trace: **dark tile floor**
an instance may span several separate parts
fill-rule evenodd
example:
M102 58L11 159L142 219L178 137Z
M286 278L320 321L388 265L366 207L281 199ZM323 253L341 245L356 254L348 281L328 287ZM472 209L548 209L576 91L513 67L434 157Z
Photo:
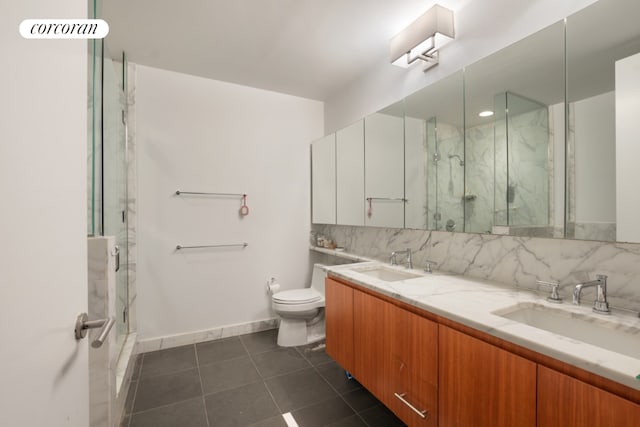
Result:
M404 425L374 397L354 380L348 380L343 371L322 349L318 350L316 345L294 348L283 348L276 345L277 329L242 336L147 353L140 356L134 370L121 427L288 427L282 415L289 412L299 427L392 427Z

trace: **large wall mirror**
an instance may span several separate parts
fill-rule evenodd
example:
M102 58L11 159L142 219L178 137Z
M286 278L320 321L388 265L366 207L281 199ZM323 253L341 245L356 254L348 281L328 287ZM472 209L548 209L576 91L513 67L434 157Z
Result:
M637 186L640 182L638 121L640 114L638 107L640 76L638 53L640 49L640 1L601 0L566 19L567 92L569 131L567 137L567 238L640 242L640 193ZM624 100L635 100L635 109Z
M337 223L343 225L364 225L364 214L363 205L365 184L364 165L364 118L343 129L336 132L336 174Z
M337 224L531 236L630 242L640 242L640 191L636 190L640 179L640 133L636 130L640 115L640 1L600 0L573 15L479 61L336 133L335 139L336 165L323 167L322 172L337 173L337 183L321 172L323 192L314 184L314 222L333 223L337 209ZM317 154L330 162L329 143ZM316 211L316 203L326 204L322 213ZM330 185L338 185L331 202Z
M335 134L331 134L313 142L311 146L312 200L312 223L325 224L336 224L336 153Z
M405 228L411 228L456 231L463 231L464 217L464 182L465 160L464 145L463 76L462 70L413 94L405 99L405 192L407 201L405 207Z
M563 130L565 86L564 67L564 24L559 22L467 67L464 72L465 88L465 165L466 175L464 199L465 206L464 231L471 232L550 237L563 235L564 219L564 167L555 168L564 163L564 134Z
M364 157L365 197L364 204L365 218L365 225L383 227L404 228L404 207L406 199L404 193L404 107L401 101L366 117L364 121L365 149Z

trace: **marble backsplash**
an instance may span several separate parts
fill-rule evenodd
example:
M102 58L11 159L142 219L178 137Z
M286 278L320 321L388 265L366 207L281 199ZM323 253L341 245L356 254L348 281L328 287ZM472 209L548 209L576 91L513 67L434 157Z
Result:
M535 280L556 281L560 283L560 295L570 304L573 286L578 283L594 279L596 274L608 275L608 299L612 307L640 311L640 244L493 235L420 230L328 225L313 225L314 231L330 238L348 252L388 262L391 251L412 248L414 268L423 268L428 260L437 263L434 269L534 290L539 290ZM588 288L583 297L583 304L591 303L595 298L594 291ZM546 288L539 291L547 292Z

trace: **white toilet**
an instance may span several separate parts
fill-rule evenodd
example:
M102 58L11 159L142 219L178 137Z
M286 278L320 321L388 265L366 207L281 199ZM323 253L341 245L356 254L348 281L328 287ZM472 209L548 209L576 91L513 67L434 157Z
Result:
M281 320L278 333L277 344L284 347L303 345L325 339L324 309L325 305L325 284L326 272L323 264L314 264L311 284L310 288L288 290L272 294L272 307Z

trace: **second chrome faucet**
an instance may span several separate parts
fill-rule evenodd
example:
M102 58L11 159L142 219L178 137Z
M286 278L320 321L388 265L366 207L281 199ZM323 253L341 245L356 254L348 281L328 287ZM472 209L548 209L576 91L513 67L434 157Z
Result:
M573 304L580 305L581 293L584 288L591 287L597 287L597 296L593 308L594 312L602 314L610 314L609 305L607 299L607 275L596 275L596 279L591 281L580 283L576 285L573 291Z
M410 248L405 249L407 250L401 251L395 251L391 253L390 260L391 265L398 265L398 263L397 259L398 255L404 255L406 256L405 261L405 267L411 269L413 268L412 257L412 253Z

